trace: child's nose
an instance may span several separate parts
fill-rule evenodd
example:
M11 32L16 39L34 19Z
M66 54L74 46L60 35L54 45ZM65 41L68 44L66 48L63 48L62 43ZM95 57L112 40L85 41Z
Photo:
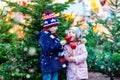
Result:
M70 32L69 34L71 35L73 33Z
M71 36L71 33L69 33L69 36Z

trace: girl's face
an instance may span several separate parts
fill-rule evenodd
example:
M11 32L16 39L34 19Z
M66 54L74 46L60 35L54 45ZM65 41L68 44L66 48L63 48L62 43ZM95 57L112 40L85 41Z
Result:
M70 29L69 31L68 29L68 34L66 35L71 36L71 41L76 41L77 37L75 31Z
M51 31L51 33L56 33L56 32L58 28L57 26L53 26L55 27L51 27L50 26L49 31Z

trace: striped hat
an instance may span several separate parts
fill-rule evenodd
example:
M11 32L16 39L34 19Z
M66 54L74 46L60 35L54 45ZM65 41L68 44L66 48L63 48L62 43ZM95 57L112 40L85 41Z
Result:
M43 27L45 28L54 27L52 26L56 26L61 23L59 21L58 19L54 13L53 14L50 10L46 10L48 11L45 11L45 13L43 17Z

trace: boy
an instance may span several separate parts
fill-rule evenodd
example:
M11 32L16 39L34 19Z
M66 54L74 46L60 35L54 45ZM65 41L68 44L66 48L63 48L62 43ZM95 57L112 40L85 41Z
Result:
M56 33L56 32L58 28L59 27L57 27L60 23L57 17L49 10L47 10L44 15L43 20L43 30L44 31L40 32L39 37L39 42L41 49L40 60L41 64L41 68L43 75L43 80L58 80L58 72L61 68L59 60L58 53L63 51L63 49L62 45L66 44L65 43L64 41L60 42L60 41Z

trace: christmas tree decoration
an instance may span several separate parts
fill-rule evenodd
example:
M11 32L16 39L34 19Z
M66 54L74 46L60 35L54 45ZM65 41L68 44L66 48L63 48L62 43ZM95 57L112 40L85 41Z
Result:
M17 33L18 37L19 38L23 39L26 33L26 32L21 31L23 30L23 26L22 26L15 24L13 28L9 29L9 31L7 32L12 33Z
M18 0L17 3L22 6L24 6L28 4L30 0Z
M98 33L99 31L98 27L95 25L93 28L93 32Z
M31 16L29 14L25 14L22 16L26 19L31 19Z
M29 5L28 4L28 9L29 9L33 11L34 11L34 7ZM30 3L32 5L37 3Z
M15 13L16 12L7 12L7 14L5 20L6 23L9 24L12 18L13 20Z
M102 5L101 5L99 0L93 0L91 1L92 9L93 11L98 12L96 13L102 12Z
M64 15L67 21L72 20L74 20L75 16L71 13L72 14L63 14L63 17Z
M8 22L10 20L11 16L9 14L6 16L6 20L4 21Z
M92 4L94 8L93 7L94 11L98 12L98 6L96 0L92 0Z
M21 24L24 24L25 22L23 14L21 12L17 12L16 14L15 12L14 19L13 17L14 22Z
M17 34L19 39L23 39L25 35L26 34L21 31L18 31Z
M8 32L10 33L14 33L16 30L16 28L12 28L11 30L10 28Z
M12 12L10 11L16 7L10 6L8 8L8 12Z

